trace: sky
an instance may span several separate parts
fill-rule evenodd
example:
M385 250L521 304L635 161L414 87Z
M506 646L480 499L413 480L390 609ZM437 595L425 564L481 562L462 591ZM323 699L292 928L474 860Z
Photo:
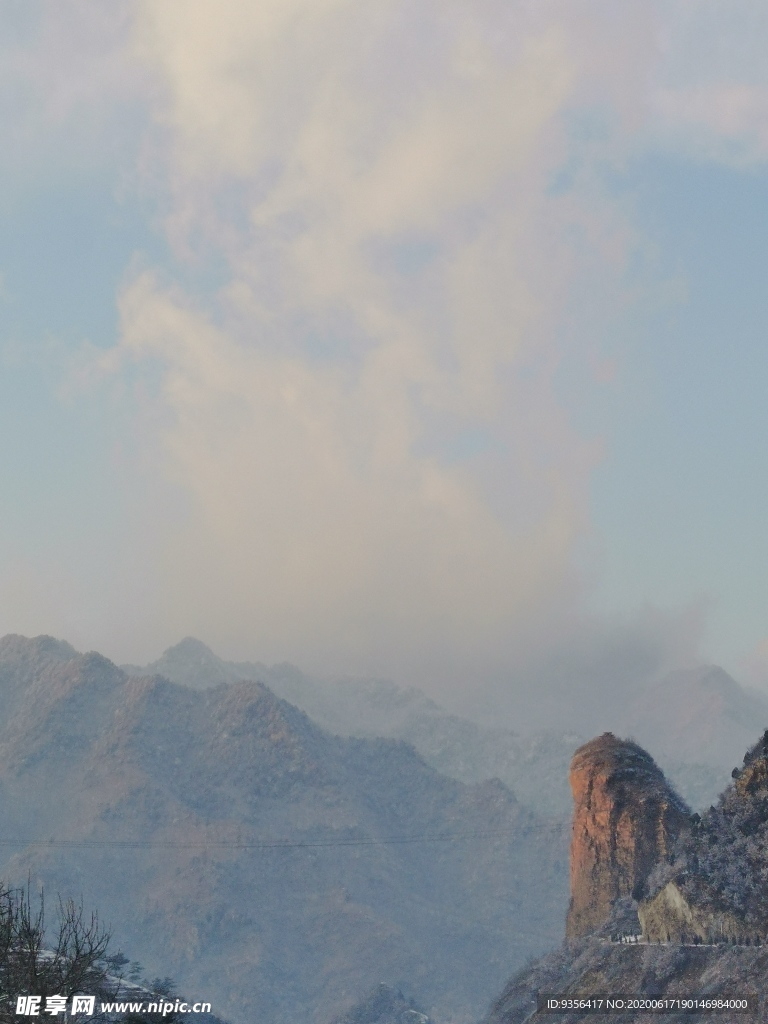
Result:
M121 661L146 662L188 634L228 657L293 662L319 672L384 675L437 692L514 692L552 678L577 689L600 679L632 684L672 667L714 661L748 684L768 687L767 347L768 10L755 0L385 0L367 5L349 0L114 0L110 3L5 0L0 18L0 632L48 633Z

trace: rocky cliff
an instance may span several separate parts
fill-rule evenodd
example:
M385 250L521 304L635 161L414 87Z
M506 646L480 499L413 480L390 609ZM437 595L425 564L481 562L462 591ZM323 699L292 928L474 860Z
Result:
M759 995L759 1010L748 1019L768 1021L768 730L746 754L743 765L733 771L733 781L714 806L686 821L685 811L647 754L632 743L623 743L608 733L586 745L574 757L572 784L576 803L572 867L573 898L567 943L513 977L492 1010L486 1024L520 1024L533 1018L539 993L585 997L602 992L671 997ZM589 1011L576 1010L558 1018L562 1024L595 1020ZM629 945L615 940L626 933L630 916L643 930ZM629 1012L621 1018L629 1024L649 1019L647 1014ZM719 1021L745 1020L744 1015L725 1013ZM686 1016L690 1020L710 1019L702 1014Z
M611 733L606 733L577 749L572 762L570 779L574 802L574 817L570 864L571 898L566 929L568 938L576 938L594 932L608 920L616 901L640 892L652 870L668 853L690 821L690 811L672 789L650 755L635 743L618 739Z

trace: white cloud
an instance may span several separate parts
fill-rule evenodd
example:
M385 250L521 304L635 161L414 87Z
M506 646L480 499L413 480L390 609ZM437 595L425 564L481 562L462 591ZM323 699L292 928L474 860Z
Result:
M164 614L174 628L269 657L295 657L332 667L437 673L508 660L533 623L562 604L575 585L569 554L586 521L586 484L594 453L571 429L550 387L556 356L548 333L572 270L573 252L560 238L566 224L598 237L611 217L568 198L550 202L546 192L564 143L559 117L574 90L575 60L558 19L509 19L506 5L388 4L368 18L349 3L251 5L141 5L140 51L167 83L156 119L163 125L172 192L167 224L180 252L193 252L195 233L226 260L230 279L206 307L148 273L129 281L121 300L123 330L119 357L162 366L158 403L171 417L159 436L167 472L193 499L189 521L165 534Z
M76 545L62 554L57 593L75 594L60 631L85 616L129 658L192 631L230 653L429 676L530 666L555 635L579 637L583 582L573 562L589 534L589 482L600 448L579 436L559 403L555 382L566 336L587 377L621 378L620 354L611 349L612 316L630 301L623 272L638 241L630 214L603 187L603 173L648 148L702 158L760 164L766 152L765 13L756 0L621 0L387 0L371 5L345 0L115 0L29 3L2 11L3 169L25 186L58 188L67 169L112 165L145 188L152 213L159 209L176 261L128 276L121 293L122 341L108 357L91 351L80 385L99 363L133 391L139 453L123 472L132 498L119 559L104 542L98 573ZM589 308L593 333L572 336L573 309ZM40 586L29 586L21 628L30 630ZM37 629L52 629L48 604ZM2 604L13 613L15 582Z
M581 288L606 324L624 295L623 268L635 242L631 222L600 186L601 166L626 159L635 144L661 138L667 124L686 124L693 134L706 111L711 129L727 141L758 120L761 100L741 87L713 107L697 69L675 79L670 72L691 5L673 4L678 21L646 2L602 3L412 0L362 6L347 0L287 0L250 4L242 0L137 2L132 50L156 87L148 96L153 130L144 155L148 187L158 189L181 280L191 266L219 282L187 295L168 268L130 278L121 295L122 337L111 366L152 366L153 404L144 439L159 468L191 501L183 523L158 522L153 540L164 555L153 600L169 634L197 632L226 650L337 667L438 676L521 664L553 634L580 621L573 551L588 531L588 486L598 447L577 436L554 390L564 318ZM559 192L552 184L563 166L571 168L571 186ZM600 124L600 131L573 130L580 117ZM595 362L591 339L580 339L585 363Z
M194 499L191 517L165 534L164 613L171 630L193 629L230 646L245 643L273 657L304 657L330 667L411 669L445 649L455 659L498 658L528 619L549 604L561 586L575 532L584 512L572 490L583 474L582 466L538 468L532 453L537 438L528 435L519 454L509 450L492 462L512 475L511 513L493 507L478 475L462 464L446 464L433 454L414 455L419 418L409 399L411 361L406 351L375 349L355 380L339 366L316 367L304 361L240 345L144 275L123 294L124 351L139 359L149 355L164 361L162 400L174 423L162 432L169 473ZM515 425L530 432L540 430L532 416ZM584 461L577 444L570 444L568 455Z

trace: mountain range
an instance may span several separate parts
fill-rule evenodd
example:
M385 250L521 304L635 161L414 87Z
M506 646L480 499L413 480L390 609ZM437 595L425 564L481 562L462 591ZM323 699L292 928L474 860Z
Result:
M566 895L566 835L522 805L498 779L469 785L437 772L403 741L335 736L256 680L196 690L155 674L133 677L97 653L80 654L61 640L9 636L0 641L0 809L6 853L0 874L8 880L41 884L95 906L134 956L171 974L190 998L211 1001L214 1013L236 1023L288 1024L300 1020L322 1024L353 1006L380 981L417 996L435 1021L467 1024L478 1017L514 966L558 941Z
M559 729L522 734L503 722L494 728L450 713L421 691L384 681L310 677L293 666L225 661L190 637L149 665L117 666L96 652L81 654L62 640L11 636L0 639L0 814L5 825L1 874L8 882L31 882L83 899L113 925L114 938L147 966L171 973L188 996L212 1002L215 1013L234 1022L327 1024L346 1015L375 1016L377 986L406 994L391 1012L425 1015L436 1024L467 1024L478 1019L515 968L561 941L567 905L568 765L581 737ZM621 714L638 740L653 733L661 765L695 808L714 798L767 714L764 699L743 689L720 669L704 666L640 687Z
M299 707L324 728L341 735L397 738L412 744L432 767L469 784L497 776L522 800L544 814L569 820L572 803L567 779L571 755L587 738L576 731L552 728L530 732L517 730L503 719L494 727L451 713L415 687L402 687L386 680L310 676L291 664L266 665L258 662L237 662L221 659L200 641L188 636L148 666L123 665L128 674L158 674L186 686L201 688L248 679L260 679L280 696ZM704 665L650 680L634 689L623 704L615 706L607 723L597 717L589 731L597 732L607 728L645 744L691 807L705 807L720 793L753 737L755 722L768 721L768 698L741 686L719 667Z

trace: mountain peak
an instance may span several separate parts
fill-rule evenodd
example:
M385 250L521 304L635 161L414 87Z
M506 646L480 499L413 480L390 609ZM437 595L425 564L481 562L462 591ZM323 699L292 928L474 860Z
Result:
M131 675L161 675L173 682L189 686L195 689L205 689L225 683L230 683L241 677L226 662L221 659L203 642L188 635L176 644L166 649L158 660L144 666L127 665L122 667Z
M631 895L643 886L650 873L690 822L689 810L673 790L651 756L633 741L620 739L608 731L579 748L573 756L570 778L574 801L574 821L571 854L571 899L567 922L567 935L572 938L592 933L608 920L617 900Z
M671 672L663 679L641 689L632 701L624 720L624 729L642 742L652 743L657 755L670 761L719 761L724 767L731 766L754 735L757 726L768 724L768 704L761 694L747 691L723 669L713 664Z
M176 644L166 649L163 653L162 657L171 656L181 656L204 657L219 660L212 650L203 642L196 638L191 636L186 636Z
M65 641L57 639L49 635L40 635L33 638L29 638L19 634L7 634L0 639L0 660L7 658L14 659L35 657L59 660L68 660L75 657L79 654L75 648Z

